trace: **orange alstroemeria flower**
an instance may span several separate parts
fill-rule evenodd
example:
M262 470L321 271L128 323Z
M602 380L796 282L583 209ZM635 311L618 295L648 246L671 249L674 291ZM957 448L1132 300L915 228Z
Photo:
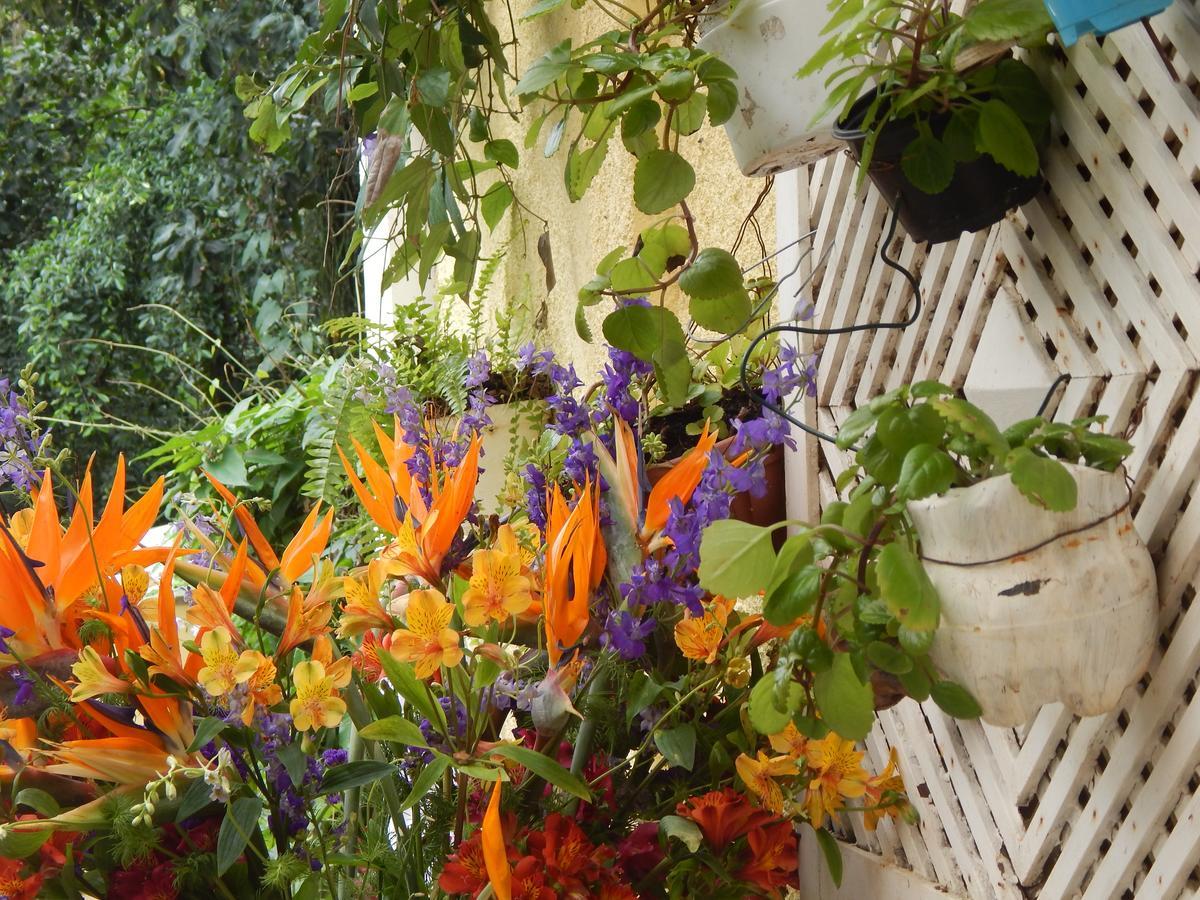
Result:
M686 658L710 664L714 662L724 640L729 614L734 605L732 600L718 596L707 605L703 616L695 617L688 614L676 624L674 631L674 639L681 652Z
M431 447L412 448L401 440L401 427L397 419L394 438L389 438L380 426L375 426L376 438L387 465L382 466L355 440L354 447L366 479L366 486L356 475L353 467L339 447L339 453L354 491L368 513L381 529L397 538L381 556L388 560L387 573L393 575L416 576L435 586L441 583L444 559L472 506L479 472L479 436L473 435L462 461L456 466L433 466ZM431 478L426 483L413 479L405 464L417 451L430 457Z
M490 621L505 622L511 615L519 615L527 610L533 603L530 578L522 574L523 557L513 529L506 524L498 529L497 539L492 549L475 550L471 558L472 572L468 588L462 597L465 624L473 627L483 625Z
M865 753L856 750L853 742L831 732L824 739L808 742L806 754L806 764L812 775L805 801L809 822L814 828L820 826L827 814L836 817L836 812L844 807L844 799L862 797L866 793L869 774L860 766Z
M729 787L690 798L678 804L676 810L677 814L693 821L698 825L709 847L719 852L723 850L731 843L755 828L775 820L775 816L754 804L743 794Z
M21 874L25 868L25 862L18 859L0 858L0 896L8 900L33 900L38 896L44 877L39 873L35 872L27 876Z
M341 613L337 632L340 637L351 637L363 634L373 629L390 629L394 627L393 618L379 599L385 572L385 561L376 559L368 566L366 583L356 578L347 576L342 579L343 592L345 600Z
M788 756L796 760L803 756L807 748L808 739L799 731L793 722L790 721L782 732L769 736L768 740L773 750L780 754Z
M898 757L894 747L890 749L888 763L884 771L868 780L864 796L866 807L864 814L864 824L868 831L876 831L879 821L886 817L897 817L903 815L908 808L903 779L898 770Z
M799 769L795 760L787 756L768 757L764 752L759 751L756 758L743 753L735 761L736 771L746 786L760 801L764 807L777 815L783 814L783 791L775 779L790 777L798 774Z
M286 622L275 653L276 658L282 659L287 653L296 648L326 634L333 610L331 600L322 586L316 585L306 596L298 586L293 586L290 595Z
M399 629L392 634L390 651L397 660L413 663L416 677L426 679L435 674L442 665L449 667L457 666L463 657L460 634L449 627L455 608L440 592L433 590L415 590L410 593L406 614L407 628Z
M797 873L799 862L798 845L794 825L789 821L780 821L754 830L748 833L749 861L738 874L738 878L752 883L773 897L779 896L778 890L786 886L798 887Z
M569 508L557 485L553 487L548 500L547 524L545 533L544 602L545 629L549 658L552 666L557 666L563 652L579 641L588 625L591 594L603 579L607 558L599 521L599 487L589 483L584 486L573 509Z

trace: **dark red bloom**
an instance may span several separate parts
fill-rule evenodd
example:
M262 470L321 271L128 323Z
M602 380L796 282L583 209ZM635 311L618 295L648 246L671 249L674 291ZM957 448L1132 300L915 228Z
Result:
M109 895L127 900L177 900L178 896L173 868L170 863L163 862L152 866L148 865L115 871L110 878Z
M620 843L617 850L617 863L619 868L630 881L639 881L643 879L665 858L659 844L659 825L657 821L639 823Z

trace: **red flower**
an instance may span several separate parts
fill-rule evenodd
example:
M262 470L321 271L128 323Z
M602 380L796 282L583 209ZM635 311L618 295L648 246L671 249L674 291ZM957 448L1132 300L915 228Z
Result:
M381 680L383 676L382 664L379 659L379 652L387 649L374 631L368 631L363 637L362 645L351 657L352 665L368 683L375 683ZM390 644L390 633L387 637Z
M477 830L465 841L459 844L457 850L447 861L438 880L439 887L444 891L451 894L467 894L473 897L487 885L488 881L484 860L481 839L481 831Z
M620 842L617 849L618 866L627 878L634 881L639 881L645 878L649 873L664 857L658 841L659 823L651 821L638 824L627 837Z
M592 845L585 834L574 821L558 813L548 815L543 831L529 833L528 845L531 852L540 855L550 877L562 890L569 891L579 888L590 888L598 879L600 864L608 858L609 853Z
M629 885L614 879L607 879L601 885L599 892L597 895L597 900L638 900L637 895Z
M33 900L38 894L42 881L42 876L39 872L24 878L21 874L25 864L19 860L0 858L0 896L10 900Z
M745 796L730 788L690 798L677 806L677 814L696 822L710 847L718 852L753 829L776 820L772 813L754 806Z
M127 900L177 900L179 895L175 885L175 877L171 864L163 862L153 866L143 866L115 871L110 879L109 895Z
M793 825L786 820L752 830L748 836L750 862L738 873L740 878L753 884L777 897L777 889L786 885L799 887L796 875L798 868L798 847Z
M513 869L512 878L512 900L557 900L555 892L545 884L542 862L533 856L526 856L519 861Z

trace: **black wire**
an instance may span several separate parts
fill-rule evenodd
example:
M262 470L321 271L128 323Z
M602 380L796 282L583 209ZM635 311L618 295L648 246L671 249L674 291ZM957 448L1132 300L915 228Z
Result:
M1067 373L1063 373L1058 376L1047 391L1042 402L1037 411L1036 417L1042 417L1049 406L1055 393L1060 385L1068 383L1071 379L1071 375Z
M896 322L872 322L832 328L821 328L788 323L773 326L765 329L752 340L743 356L740 371L741 386L748 395L753 396L748 377L749 362L757 345L773 334L784 333L815 335L836 335L879 330L902 330L914 324L919 318L922 306L919 281L914 274L886 254L895 237L898 223L898 210L893 210L891 222L878 255L882 262L902 275L912 287L915 302L911 313L905 320ZM836 438L792 416L788 412L763 398L760 405L779 416L804 432L829 443L836 443Z

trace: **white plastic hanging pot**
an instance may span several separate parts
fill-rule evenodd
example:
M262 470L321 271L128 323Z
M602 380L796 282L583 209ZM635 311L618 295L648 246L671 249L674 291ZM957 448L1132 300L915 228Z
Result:
M505 460L515 440L525 439L532 443L537 441L539 433L528 414L522 415L528 404L516 403L502 403L488 407L487 412L492 424L483 429L480 435L480 472L474 496L484 514L493 514L498 512L503 502L506 484ZM453 434L458 426L458 418L449 417L435 420L434 426L440 433Z
M1042 705L1059 701L1080 717L1113 711L1125 689L1145 673L1157 635L1158 597L1154 565L1130 518L1124 474L1068 465L1078 485L1078 507L1067 513L1051 512L1031 504L1004 475L940 497L908 504L919 535L925 567L941 597L942 619L931 650L931 661L949 678L970 689L981 705L985 722L1011 727L1030 721Z
M825 40L819 33L829 16L825 0L740 0L728 7L718 7L698 45L727 63L737 72L739 107L725 127L740 168L746 176L768 176L816 161L841 147L832 134L836 110L819 123L812 123L829 94L824 82L830 73L823 71L801 80L794 76Z

